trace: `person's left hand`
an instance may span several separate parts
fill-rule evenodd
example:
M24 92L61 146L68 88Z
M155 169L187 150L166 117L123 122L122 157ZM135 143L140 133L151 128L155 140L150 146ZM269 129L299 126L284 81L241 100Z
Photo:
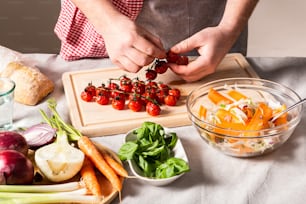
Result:
M209 27L202 30L190 37L184 40L173 46L170 50L175 53L182 54L190 51L194 49L198 50L199 56L193 61L189 62L189 64L185 65L169 64L170 68L178 75L184 80L189 82L198 80L214 72L221 61L228 52L234 43L235 39L230 32L227 32L220 27L216 26L217 27Z

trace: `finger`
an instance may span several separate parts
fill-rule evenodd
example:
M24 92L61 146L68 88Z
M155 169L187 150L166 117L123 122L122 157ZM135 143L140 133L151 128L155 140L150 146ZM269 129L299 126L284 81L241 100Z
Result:
M154 58L132 47L131 47L127 50L126 55L133 63L134 63L140 67L146 66L152 62L153 62Z
M182 65L170 64L170 67L172 70L174 72L181 78L188 82L196 81L201 79L206 76L214 72L215 70L214 66L210 66L205 62L200 59L191 62L187 65Z
M113 63L117 65L120 68L124 70L129 72L136 73L141 69L141 66L139 66L129 59L129 58L125 56L121 56L119 57L115 60L114 61Z
M169 49L172 51L179 54L181 53L185 53L190 51L196 48L200 47L201 43L203 44L204 40L200 40L200 38L195 35L192 36L186 39L179 42Z
M146 36L143 38L138 38L134 44L134 47L141 52L145 53L145 54L154 58L165 58L166 56L166 52L163 47L159 39L154 38L156 37L149 36L151 37Z

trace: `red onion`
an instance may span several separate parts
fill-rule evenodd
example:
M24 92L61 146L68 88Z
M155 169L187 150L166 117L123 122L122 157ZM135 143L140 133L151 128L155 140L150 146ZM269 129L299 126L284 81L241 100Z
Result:
M15 150L3 150L1 151L0 152L0 180L1 184L30 184L33 182L34 172L34 167L31 161L23 154Z
M18 151L24 154L25 155L27 155L28 151L28 146L27 142L24 137L20 134L16 132L10 131L3 131L1 132L0 133L0 151L9 149Z
M22 133L28 144L31 149L36 149L47 144L49 144L53 142L55 138L56 130L46 123L42 123L30 127Z

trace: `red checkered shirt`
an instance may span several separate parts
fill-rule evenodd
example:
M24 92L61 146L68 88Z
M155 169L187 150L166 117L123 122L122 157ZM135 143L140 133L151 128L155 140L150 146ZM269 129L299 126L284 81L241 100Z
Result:
M93 25L89 23L89 22L85 15L69 0L63 0L61 7L61 11L57 22L54 30L56 34L61 41L61 47L60 54L63 59L68 60L77 60L83 58L95 58L108 57L103 38L100 34L97 33ZM133 20L135 20L141 10L143 4L143 0L112 0L112 2L118 9L121 13L127 16Z

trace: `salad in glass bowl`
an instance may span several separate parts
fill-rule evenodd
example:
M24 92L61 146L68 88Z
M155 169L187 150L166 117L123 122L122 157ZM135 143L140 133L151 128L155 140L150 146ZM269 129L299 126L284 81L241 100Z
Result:
M280 116L276 120L272 120L273 117L289 106L295 103L301 99L293 90L280 84L268 80L249 78L229 78L215 81L205 84L191 92L187 99L187 109L191 120L203 139L210 145L228 155L239 157L248 157L262 155L276 149L284 143L290 136L301 119L301 112L302 106L297 107Z

